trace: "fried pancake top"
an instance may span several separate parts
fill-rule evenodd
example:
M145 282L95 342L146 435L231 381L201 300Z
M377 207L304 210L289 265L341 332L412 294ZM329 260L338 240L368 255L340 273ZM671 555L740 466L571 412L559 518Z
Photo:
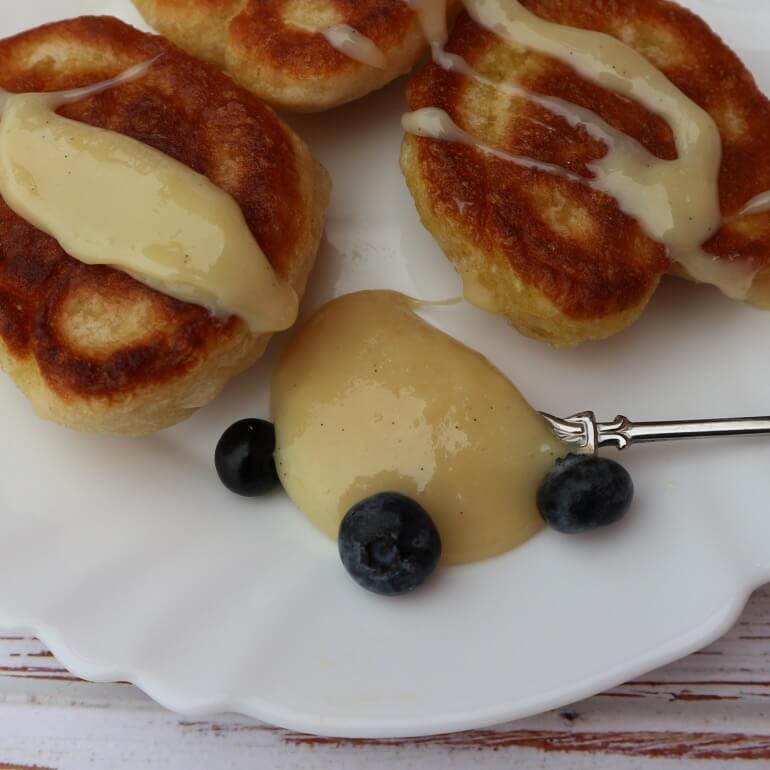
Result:
M483 252L502 252L518 278L542 292L564 315L576 319L597 319L629 309L642 302L670 266L664 247L646 236L636 221L623 213L615 200L588 187L486 155L469 146L417 138L420 170L434 206ZM719 179L720 203L726 222L704 247L708 252L726 259L752 259L760 269L770 265L770 216L763 214L731 220L751 198L770 188L770 164L764 134L770 118L770 105L738 58L699 17L667 0L520 0L536 15L557 23L607 33L628 43L664 72L676 86L713 116L722 136L723 158ZM484 142L513 153L558 165L590 180L589 164L604 157L608 147L579 127L537 105L430 64L409 83L409 108L442 107L460 126ZM669 124L639 104L588 81L565 64L539 53L510 47L461 13L446 49L465 58L476 69L494 81L506 80L542 95L557 97L591 110L663 159L677 158Z
M158 149L204 175L234 197L242 209L248 225L277 273L288 280L303 230L301 182L291 137L271 110L216 69L192 59L168 43L108 17L87 17L52 24L0 41L0 87L12 92L55 91L86 85L115 76L131 66L163 54L144 77L63 108L59 112L69 118L121 133ZM61 396L96 397L119 400L142 388L177 379L200 363L208 350L244 332L242 320L216 320L204 309L169 298L110 268L86 265L67 255L54 240L13 213L0 198L0 337L14 359L34 358L48 384ZM110 325L103 327L104 308L109 308ZM88 323L101 315L102 324Z
M239 49L241 56L253 62L281 72L295 79L323 79L344 71L361 68L361 64L337 50L320 33L309 33L290 22L294 21L320 29L346 23L374 42L385 55L391 50L400 46L406 34L415 22L415 13L401 0L327 0L323 2L309 2L305 0L245 0L231 5L242 6L234 15L229 27L230 42L234 49ZM195 4L206 6L220 4L215 0L190 0ZM158 0L173 3L179 0Z

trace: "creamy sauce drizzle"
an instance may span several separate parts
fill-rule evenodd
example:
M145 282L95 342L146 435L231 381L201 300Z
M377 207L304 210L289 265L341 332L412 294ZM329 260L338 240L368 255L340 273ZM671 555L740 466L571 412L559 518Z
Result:
M386 69L388 65L387 58L375 42L350 25L342 23L320 28L311 26L292 19L289 24L307 32L321 34L332 47L354 60L378 69ZM441 49L447 38L446 0L401 0L414 10L417 15L426 38L436 53Z
M423 32L434 54L440 51L448 40L448 15L447 0L401 0L417 14Z
M352 59L378 69L387 69L387 59L376 43L350 25L342 23L324 27L314 27L295 20L290 20L291 25L311 34L321 34L332 47Z
M379 69L387 68L387 58L375 42L350 25L342 23L324 27L314 27L292 19L289 24L310 33L321 34L332 47L354 60ZM446 0L402 0L402 2L412 8L418 17L422 30L435 56L439 55L448 37Z
M147 62L105 82L63 93L0 94L0 195L14 212L58 241L67 253L86 264L108 265L169 296L208 308L213 314L240 316L255 333L287 329L296 319L298 302L295 292L277 276L248 227L240 207L230 195L202 175L153 148L118 133L94 127L59 116L55 109L145 75L152 62Z
M767 191L756 196L748 202L744 208L739 212L738 217L765 213L770 210L770 191Z
M516 164L522 167L537 170L557 176L576 183L587 183L585 179L557 165L504 151L479 141L455 123L445 110L437 108L423 108L414 112L404 115L402 119L403 128L409 133L419 136L472 146L490 155Z
M471 18L510 44L535 50L563 61L587 79L637 101L669 122L675 138L679 158L673 161L660 160L632 138L613 128L595 113L563 100L539 96L517 86L490 80L473 69L461 57L444 52L445 35L431 39L434 60L440 67L475 79L517 97L531 100L565 118L573 126L583 126L592 137L600 139L610 148L606 157L590 165L595 178L587 180L551 164L542 164L486 146L455 125L448 114L433 109L421 110L405 117L404 126L408 132L440 140L463 142L525 167L532 168L592 187L615 198L623 211L636 219L649 236L665 244L672 260L681 264L694 280L715 285L731 297L745 299L757 271L749 262L732 262L703 252L702 245L722 224L718 192L718 177L721 161L721 136L712 118L671 83L666 76L632 48L606 34L554 24L532 14L515 0L462 0ZM756 213L770 209L770 192L757 197L743 213ZM445 0L422 0L434 14L445 14Z
M482 356L417 317L414 309L423 304L388 290L347 295L328 304L300 330L273 373L272 412L277 434L276 462L284 488L296 504L320 530L336 540L341 519L353 503L378 492L397 491L417 499L432 516L442 537L444 563L455 564L489 558L523 543L543 527L535 502L537 488L557 458L568 451L510 382Z
M375 42L348 24L341 23L322 28L315 28L292 19L291 24L307 32L321 34L332 47L352 59L378 69L386 69L388 64L386 56ZM447 38L446 0L401 0L414 10L418 17L426 38L434 50L441 48Z
M349 25L345 24L337 24L320 31L327 41L336 49L353 59L377 69L385 69L387 65L387 60L384 54L373 41Z

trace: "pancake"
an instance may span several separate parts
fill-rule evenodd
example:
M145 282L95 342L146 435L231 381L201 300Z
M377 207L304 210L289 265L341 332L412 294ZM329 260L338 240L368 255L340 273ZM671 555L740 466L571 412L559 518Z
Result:
M427 46L418 17L402 0L207 0L132 0L148 23L191 54L219 65L238 82L274 106L301 111L324 110L356 99L383 86L411 70ZM385 68L376 68L352 59L332 46L319 31L338 24L347 24L372 41L385 56Z
M640 315L671 263L663 245L649 238L634 219L624 214L614 199L584 185L502 160L470 146L407 135L402 148L402 168L423 222L457 268L475 289L471 298L482 307L506 316L521 333L562 347L608 336L626 328ZM692 13L666 0L521 0L524 7L549 21L610 34L629 44L659 68L684 93L713 116L722 137L723 155L718 184L724 224L703 247L710 255L727 260L751 260L759 270L750 299L761 305L770 296L770 213L735 218L749 200L770 188L770 162L764 133L770 122L770 104L740 61L709 27ZM590 180L589 164L605 157L607 145L542 107L430 64L412 79L408 89L409 109L444 108L458 125L489 146L557 165ZM558 60L530 51L511 47L461 13L446 48L495 82L502 77L537 94L557 97L589 109L663 159L677 158L672 132L664 120L637 103L589 82Z
M57 242L16 215L0 199L0 364L13 378L41 416L80 430L142 435L175 424L215 397L230 378L253 364L265 350L270 336L253 334L240 318L216 319L203 308L169 298L108 267L86 265L65 254ZM0 87L12 92L64 90L101 81L163 53L143 78L62 108L61 115L143 141L208 177L237 200L251 230L277 274L287 280L301 296L315 259L329 195L329 178L304 145L266 106L213 67L192 59L159 37L147 35L114 19L87 17L51 24L0 42Z

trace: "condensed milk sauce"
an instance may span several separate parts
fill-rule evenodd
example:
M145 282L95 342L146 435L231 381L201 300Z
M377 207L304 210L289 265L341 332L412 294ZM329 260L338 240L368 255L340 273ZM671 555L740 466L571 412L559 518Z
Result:
M328 42L336 49L353 59L378 69L385 69L387 65L386 57L376 44L370 39L349 25L345 24L338 24L326 28L321 31Z
M204 176L151 147L120 134L64 118L55 112L59 107L145 75L151 62L133 68L115 79L70 92L14 94L0 91L0 195L14 212L56 240L68 254L85 263L108 265L123 271L152 288L183 301L203 306L219 316L234 315L242 318L255 333L284 330L297 320L297 295L275 273L248 227L237 201Z
M331 46L351 59L368 65L374 68L383 69L387 68L387 59L376 43L350 25L341 23L323 27L315 27L292 19L289 23L294 27L309 33L322 35Z
M351 505L375 493L395 490L420 502L436 523L442 539L444 563L459 564L494 556L521 544L539 531L543 523L536 509L536 490L556 459L569 451L552 434L543 418L530 407L513 385L485 358L422 320L415 312L420 303L393 291L370 291L343 296L321 309L297 334L275 370L272 385L272 414L277 433L276 463L282 484L294 502L318 528L336 541L341 520Z
M453 0L401 0L417 14L420 24L426 39L429 43L434 54L444 47L448 36L448 7Z
M747 203L738 216L745 216L764 213L770 210L770 191L767 191L756 196Z
M332 47L352 59L378 69L386 69L388 59L375 42L348 24L336 24L321 28L316 28L292 20L291 24L308 32L321 34ZM440 49L446 40L447 34L446 0L401 0L413 9L417 15L426 38L435 50Z
M635 218L650 237L666 245L671 259L681 265L694 280L718 286L726 295L745 300L757 271L749 263L719 259L703 251L702 244L717 231L722 221L719 204L718 181L722 149L718 128L711 116L677 89L666 76L632 48L606 34L551 23L529 12L516 0L461 0L472 19L511 45L525 47L561 60L591 82L635 100L670 123L679 157L672 161L658 159L632 138L613 128L593 113L563 100L539 96L510 84L489 81L459 57L442 50L447 38L437 19L446 17L446 0L414 0L408 4L419 7L430 42L436 64L546 107L605 142L610 150L604 158L592 164L593 179L589 180L570 174L567 170L490 148L459 128L445 111L429 107L404 116L404 130L420 136L472 145L522 166L535 169L587 185L614 198L624 212ZM752 200L741 214L755 214L770 210L770 192Z

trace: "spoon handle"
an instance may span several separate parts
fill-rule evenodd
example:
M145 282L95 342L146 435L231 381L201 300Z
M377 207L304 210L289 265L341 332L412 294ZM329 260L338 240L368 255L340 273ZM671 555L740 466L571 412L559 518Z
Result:
M622 450L636 443L729 436L770 435L770 416L697 420L646 422L633 422L621 414L611 422L602 423L597 421L594 412L581 412L569 418L557 418L545 413L540 413L549 423L555 435L564 442L576 445L580 453L593 454L601 447L610 445Z

